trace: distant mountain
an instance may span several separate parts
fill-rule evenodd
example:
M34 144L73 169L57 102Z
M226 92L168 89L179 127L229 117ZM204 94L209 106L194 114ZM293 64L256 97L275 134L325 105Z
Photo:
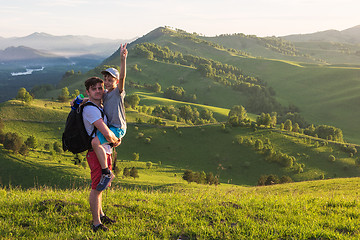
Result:
M14 46L12 47L24 46L43 51L51 52L59 55L66 56L77 56L85 54L92 54L105 57L110 55L117 49L118 49L121 43L129 42L134 39L118 39L114 40L102 38L98 38L87 36L76 36L72 35L60 36L56 36L45 33L40 33L36 32L32 34L24 37L4 38L0 37L0 49L3 49Z
M18 46L20 47L9 47L4 50L0 50L0 61L11 61L24 60L28 60L44 58L59 58L59 56L49 53L43 52L38 50L23 46Z
M335 30L329 30L312 33L306 34L297 34L280 37L282 38L289 41L296 42L330 42L336 42L345 43L356 44L360 43L360 25L357 25L357 26L347 29L341 31Z

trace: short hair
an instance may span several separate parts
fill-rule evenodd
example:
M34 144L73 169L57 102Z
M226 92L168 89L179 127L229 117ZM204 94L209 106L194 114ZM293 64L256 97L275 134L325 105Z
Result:
M101 78L97 77L92 77L88 78L85 82L86 91L87 89L88 91L90 87L94 86L98 83L102 83L103 85L103 80Z

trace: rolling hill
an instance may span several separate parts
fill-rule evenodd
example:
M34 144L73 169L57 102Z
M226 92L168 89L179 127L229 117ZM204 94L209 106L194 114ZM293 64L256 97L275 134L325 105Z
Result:
M203 76L196 69L178 64L169 63L162 61L152 60L137 56L133 50L138 43L151 42L160 46L166 47L172 51L213 60L239 68L244 74L255 77L265 82L267 87L271 87L275 93L275 99L285 107L292 105L298 107L301 115L310 123L317 125L323 124L337 127L343 130L346 142L360 143L360 129L355 122L360 113L357 109L359 81L359 68L353 64L332 65L314 64L278 59L259 58L242 52L237 52L212 42L201 39L195 35L169 29L159 28L130 44L128 64L129 68L128 80L142 84L159 82L163 90L172 85L183 87L188 94L195 94L197 98L197 103L230 109L233 105L242 105L248 108L249 103L247 95L233 89L225 85ZM67 86L71 89L82 89L82 81L87 77L93 75L99 76L101 67L82 76L64 80L59 86ZM111 65L118 65L119 60L117 51L102 64ZM135 63L141 68L141 72L130 72ZM129 93L137 90L128 87ZM214 97L214 92L218 93L219 97ZM49 93L49 96L57 93Z

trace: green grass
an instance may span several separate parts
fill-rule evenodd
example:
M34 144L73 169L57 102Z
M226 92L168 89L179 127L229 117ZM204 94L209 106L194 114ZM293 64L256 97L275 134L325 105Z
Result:
M122 144L117 148L119 165L121 170L128 164L132 164L133 152L140 154L140 168L142 177L137 184L148 185L174 184L181 180L182 173L187 170L211 172L219 176L222 183L231 183L241 185L256 185L261 175L275 174L280 177L285 175L289 176L295 181L302 181L318 179L323 176L327 178L360 176L360 169L356 167L355 160L359 154L351 157L336 146L314 147L314 139L311 144L296 136L290 136L268 129L260 129L254 132L251 128L229 128L225 131L221 129L221 124L205 126L187 126L183 124L178 124L180 129L176 130L172 127L175 122L167 121L167 127L149 126L147 124L135 126L134 121L140 116L145 122L150 116L128 109L128 130ZM28 176L26 187L33 186L37 172L32 170L27 173L28 169L36 163L36 169L51 168L59 161L63 164L70 164L56 169L66 169L73 165L72 161L74 157L70 154L51 156L49 151L43 151L45 143L52 146L55 141L61 142L61 137L65 124L65 118L68 111L62 104L54 103L54 108L43 107L43 102L38 101L32 106L20 105L12 105L2 108L2 114L11 116L12 120L5 121L5 131L17 132L25 141L28 136L34 136L39 142L38 148L26 159L18 155L9 155L3 151L4 161L11 171L3 170L1 175L4 186L12 183L16 186L21 186L24 181L16 181L19 175L24 175ZM292 168L285 168L278 164L267 162L264 155L252 146L236 143L239 137L255 139L260 139L264 142L269 139L276 151L280 151L296 158L298 163L304 165L304 173L298 173ZM38 121L33 120L34 114L29 113L38 107L42 112L39 116ZM85 174L78 166L74 172L74 177L84 178ZM148 161L152 162L156 168L147 170L144 164ZM335 163L328 162L328 158L330 154L336 157ZM151 101L162 100L150 95L143 95L149 97ZM17 166L22 165L21 172L12 167L13 163ZM56 176L60 179L68 170L64 170ZM48 180L41 177L38 181L42 184L46 183ZM58 117L56 122L46 121L54 116ZM145 138L151 138L150 143L146 143ZM68 181L59 185L69 185ZM227 109L218 109L219 113ZM163 166L156 166L160 161Z
M147 239L176 239L180 238L191 239L358 239L360 235L358 228L359 218L358 208L360 207L358 199L359 178L298 183L264 187L208 186L185 185L173 186L162 189L153 189L125 188L120 185L112 188L104 193L103 201L104 211L118 221L113 225L107 225L112 231L95 233L91 232L91 216L87 200L90 190L82 188L69 190L63 190L39 187L35 189L21 190L15 188L7 189L0 189L0 233L3 239Z

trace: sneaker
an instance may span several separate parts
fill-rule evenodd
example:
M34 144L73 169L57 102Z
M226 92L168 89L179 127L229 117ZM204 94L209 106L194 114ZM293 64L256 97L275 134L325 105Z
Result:
M104 215L105 216L100 217L101 222L105 224L109 224L116 223L116 221L112 219L111 220L108 216Z
M96 190L101 191L105 190L110 184L111 182L115 177L115 176L112 172L111 170L110 173L111 174L102 174L101 177L99 184L97 185Z
M96 232L99 230L105 231L109 231L109 229L105 226L102 224L100 224L97 226L92 225L92 229L95 233Z

